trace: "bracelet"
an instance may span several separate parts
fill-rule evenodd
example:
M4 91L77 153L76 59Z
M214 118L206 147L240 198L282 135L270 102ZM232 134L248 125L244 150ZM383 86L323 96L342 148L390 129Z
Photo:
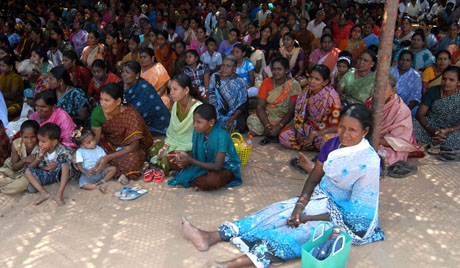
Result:
M280 122L279 121L279 125L281 126L282 129L284 126L284 124Z
M268 123L265 125L265 129L266 128L272 124Z
M453 127L451 129L451 133L453 133L455 131Z
M301 205L305 208L305 205L303 203L299 202L297 202L296 205L300 204Z

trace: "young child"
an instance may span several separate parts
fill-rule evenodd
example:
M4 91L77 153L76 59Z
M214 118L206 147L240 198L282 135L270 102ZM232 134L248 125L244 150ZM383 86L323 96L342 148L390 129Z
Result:
M209 86L210 76L210 71L207 65L201 62L200 57L197 51L192 49L188 49L186 53L186 60L185 58L186 65L183 70L183 73L187 75L191 80L193 86L198 89L200 95L205 97L206 90Z
M336 88L338 87L340 81L345 74L349 71L353 69L352 61L352 57L353 57L351 53L347 51L342 51L339 55L337 62L337 68L336 68L331 75L331 79L333 87Z
M176 26L177 25L173 22L169 23L168 24L168 42L174 49L174 44L175 44L179 37L177 33L175 32Z
M254 87L255 83L254 68L255 68L252 62L247 59L247 55L250 51L247 45L240 43L235 45L232 51L232 55L237 59L237 64L236 73L245 79L246 84L246 88L248 91L248 97L256 97L258 93L258 88Z
M210 104L202 104L194 110L193 116L194 126L192 156L183 151L177 151L170 155L174 156L172 162L176 164L182 169L176 177L167 183L173 186L180 184L187 188L192 185L198 191L202 191L217 190L223 186L226 187L238 186L242 183L240 169L241 163L231 137L229 133L220 127L217 121L217 113L214 106Z
M53 123L47 123L38 129L37 135L40 149L35 155L34 159L29 165L25 172L25 176L30 183L28 189L31 193L37 191L41 194L34 204L38 205L49 199L52 195L42 186L56 182L60 182L59 188L56 196L54 199L60 207L65 204L63 197L64 190L69 180L75 177L79 174L72 166L72 158L73 150L59 143L59 141L61 134L61 130L59 126Z
M211 38L208 38L205 42L206 47L207 51L202 54L200 58L200 59L203 63L207 65L211 72L211 74L220 70L220 66L222 63L222 55L218 52L216 51L217 45L215 39Z
M3 167L0 170L0 192L7 194L15 194L23 192L27 189L29 182L24 176L24 172L28 165L33 162L35 158L35 154L39 151L37 135L37 132L39 128L39 124L34 120L27 120L21 124L20 131L21 137L13 141L11 151L11 157L6 160Z
M58 66L62 64L62 60L63 56L62 52L58 49L58 45L56 40L52 39L49 39L47 43L48 43L49 50L47 52L47 56L49 60L53 63L53 66Z
M103 149L96 144L95 134L89 129L82 129L78 130L75 130L72 136L74 141L79 147L76 152L76 156L75 165L80 172L79 187L86 190L93 190L97 188L104 194L106 193L106 187L105 182L113 178L117 171L114 166L109 166L102 171L98 172L96 167L97 161L106 155Z

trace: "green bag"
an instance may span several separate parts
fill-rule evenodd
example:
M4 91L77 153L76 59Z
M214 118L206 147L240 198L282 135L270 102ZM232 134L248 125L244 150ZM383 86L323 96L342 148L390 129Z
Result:
M340 235L333 245L332 247L331 254L327 258L323 260L319 260L312 256L310 252L316 247L322 243L327 241L329 237L332 232L332 228L325 230L327 222L321 222L315 229L311 238L309 242L305 243L302 247L301 264L301 268L342 268L346 266L347 261L352 241L352 237L346 233L342 231ZM338 239L343 239L342 246L339 248L335 248L337 243Z

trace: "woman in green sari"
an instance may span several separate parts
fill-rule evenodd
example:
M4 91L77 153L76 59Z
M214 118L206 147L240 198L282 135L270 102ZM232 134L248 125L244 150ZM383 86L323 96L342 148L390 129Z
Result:
M374 84L376 75L374 71L375 71L377 60L377 54L372 50L368 49L360 55L358 59L357 68L346 73L339 83L337 90L345 104L346 105L350 105L355 103L364 104L373 94Z
M262 146L271 142L279 142L278 135L285 127L287 128L294 115L294 112L297 96L301 90L300 84L293 78L289 78L289 63L287 58L279 57L272 60L271 65L271 70L274 77L265 79L262 83L259 90L257 103L256 114L250 115L247 120L248 128L253 135L264 135L265 137L260 143Z
M184 74L179 74L174 76L170 83L170 93L171 97L174 102L172 109L169 126L166 133L166 141L156 142L149 153L150 162L158 165L168 174L170 170L181 170L176 164L170 161L175 158L175 151L183 151L188 152L192 150L193 122L193 113L196 107L202 104L201 100L201 96L197 93L196 89L192 86L190 78Z

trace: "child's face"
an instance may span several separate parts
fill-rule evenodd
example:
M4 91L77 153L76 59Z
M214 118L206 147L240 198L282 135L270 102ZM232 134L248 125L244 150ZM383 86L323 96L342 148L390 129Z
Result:
M201 117L198 113L194 113L193 116L194 122L193 120L193 125L197 133L205 133L209 131L214 123L214 120L209 121Z
M185 47L180 43L177 43L175 47L175 49L176 55L180 55L185 51Z
M213 42L209 42L207 48L208 51L210 52L214 52L216 48L216 44Z
M171 37L174 33L174 29L169 28L168 31L169 35L171 35Z
M186 61L187 65L191 65L196 64L198 60L196 56L194 54L190 53L186 53L185 63Z
M233 57L234 55L237 59L238 60L242 59L244 57L244 53L239 48L235 47L232 51Z
M39 147L46 150L48 153L53 152L55 148L58 143L58 140L54 140L49 138L50 137L46 137L39 135L37 135L39 143Z
M34 148L37 144L38 143L38 139L36 134L33 129L28 128L21 132L21 138L24 143L26 147L26 149L30 150Z
M81 142L80 147L86 149L95 149L97 144L96 143L95 137L93 135L89 135Z
M57 47L50 47L49 49L51 53L55 54L57 50Z
M343 74L349 71L347 70L349 69L347 64L342 62L341 62L337 64L337 68L339 73Z

